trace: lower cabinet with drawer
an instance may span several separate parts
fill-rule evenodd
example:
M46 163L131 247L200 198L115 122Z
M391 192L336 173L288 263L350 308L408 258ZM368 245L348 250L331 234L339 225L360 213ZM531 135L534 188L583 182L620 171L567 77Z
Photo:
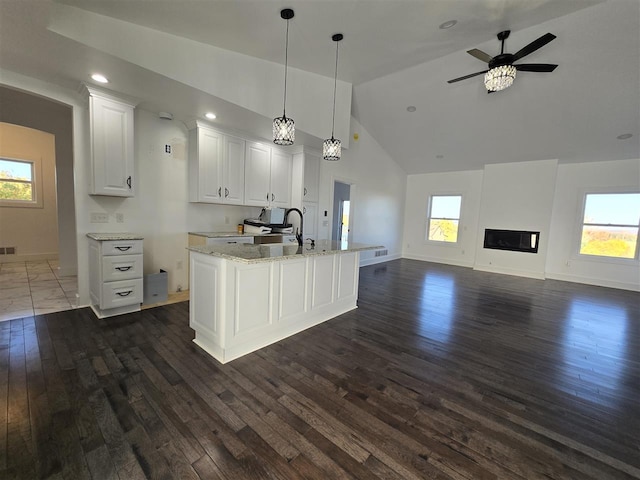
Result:
M90 239L89 248L89 256L90 276L89 283L92 308L99 318L108 317L138 311L143 300L143 238L130 238L126 235L121 238L112 234L88 234Z

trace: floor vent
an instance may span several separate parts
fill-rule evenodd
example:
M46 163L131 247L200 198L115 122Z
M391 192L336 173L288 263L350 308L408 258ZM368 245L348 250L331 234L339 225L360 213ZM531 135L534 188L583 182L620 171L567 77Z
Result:
M382 250L379 250L375 252L375 257L385 256L388 255L388 250L386 249Z
M0 247L0 255L15 255L16 253L16 247Z

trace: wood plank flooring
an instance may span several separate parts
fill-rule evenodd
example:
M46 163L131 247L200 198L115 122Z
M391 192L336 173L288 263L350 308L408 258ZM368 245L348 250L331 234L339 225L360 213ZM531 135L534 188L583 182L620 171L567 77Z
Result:
M188 326L188 301L100 321L87 308L0 322L0 478L5 479L336 479L640 479L640 293L551 281L543 281L475 272L470 269L406 260L361 268L359 309L223 366L192 344L193 333Z

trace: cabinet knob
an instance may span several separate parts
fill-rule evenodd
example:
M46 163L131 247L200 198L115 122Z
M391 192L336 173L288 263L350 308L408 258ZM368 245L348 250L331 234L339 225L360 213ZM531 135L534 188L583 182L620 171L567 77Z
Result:
M229 191L225 186L225 197L226 199L229 195Z
M127 267L115 267L115 269L121 272L130 270L133 267L129 266L125 266Z
M303 206L303 214L306 214L306 207Z
M275 196L272 192L271 197L271 201L274 201L275 197Z
M218 192L218 197L221 197L221 188L223 187L219 187Z
M308 195L307 194L307 189L308 188L304 187L304 196Z
M131 189L132 187L132 178L133 177L129 176L126 181L128 188Z
M131 290L124 292L116 292L117 295L123 297L130 295L130 294L134 292Z
M132 248L131 246L115 246L116 249L120 251L126 251Z

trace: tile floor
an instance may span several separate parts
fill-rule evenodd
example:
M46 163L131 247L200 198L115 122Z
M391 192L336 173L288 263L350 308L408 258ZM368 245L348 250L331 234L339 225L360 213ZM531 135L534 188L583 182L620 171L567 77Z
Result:
M77 307L77 276L59 277L58 260L8 263L0 264L0 321L72 309Z

